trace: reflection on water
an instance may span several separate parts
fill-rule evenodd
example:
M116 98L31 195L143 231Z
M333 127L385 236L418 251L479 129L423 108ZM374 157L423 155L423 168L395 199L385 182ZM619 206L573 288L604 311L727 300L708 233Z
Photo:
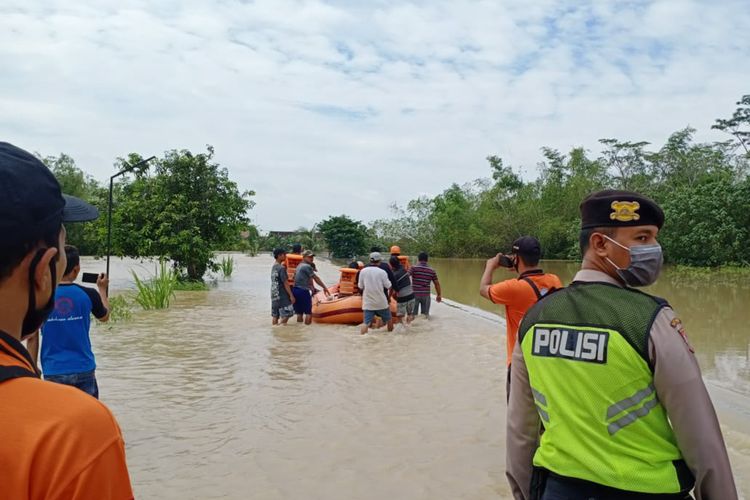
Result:
M91 329L102 399L114 410L125 435L130 469L137 499L311 499L487 499L510 498L504 474L505 383L504 350L499 319L486 320L449 304L433 304L433 321L417 319L411 329L360 336L356 327L326 325L271 327L268 283L272 260L267 254L256 258L236 255L235 275L208 292L179 292L172 308L164 311L135 311L131 321ZM740 317L739 301L748 299L746 287L704 287L660 290L680 311L702 356L701 362L713 375L733 387L732 378L747 383L747 331ZM750 495L750 431L741 413L748 402L729 390L725 400L739 404L739 413L720 413L741 490ZM447 298L496 310L477 296L478 284L483 265L480 261L435 261ZM154 267L149 263L113 261L112 286L115 291L131 288L129 268L146 275ZM703 303L727 316L719 321L726 331L711 334L709 315L688 311L699 293L723 295L706 298ZM577 266L552 262L549 268L568 281ZM337 268L320 261L323 281L334 283ZM97 271L104 263L84 259L83 270Z
M656 284L643 290L667 299L683 321L690 341L695 350L705 376L721 386L750 395L750 302L750 280L725 272L716 272L703 276L667 267ZM438 273L446 297L460 302L504 315L504 309L482 298L478 293L479 284L485 265L485 260L473 259L436 259L430 261ZM580 267L579 263L555 261L542 262L544 270L558 275L564 284L568 284ZM494 281L512 278L515 274L499 268L494 275Z

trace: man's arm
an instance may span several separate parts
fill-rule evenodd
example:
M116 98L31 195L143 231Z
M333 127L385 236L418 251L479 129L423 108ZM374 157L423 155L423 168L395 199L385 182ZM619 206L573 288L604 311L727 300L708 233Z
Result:
M527 369L519 340L516 344L512 354L510 393L507 416L506 431L506 476L509 482L515 500L526 500L530 498L530 487L533 469L533 457L537 447L540 428L540 419L536 410Z
M481 296L491 301L492 301L489 290L492 285L492 278L495 270L500 267L499 262L500 256L503 255L499 253L494 257L487 260L484 272L480 282L480 292Z
M319 277L315 274L312 275L314 281L322 287L325 295L330 297L330 292L326 286Z
M381 274L382 278L383 288L386 289L395 290L395 287L393 287L394 280L389 277L387 273L385 274L387 275L383 276Z
M437 276L436 276L434 280L434 283L436 291L436 302L440 303L441 301L442 303L442 295L440 282L438 281Z
M33 335L28 338L27 343L27 349L35 365L38 366L39 339L40 333L38 329Z
M291 287L288 281L289 280L284 279L283 281L284 287L287 293L290 298L292 304L295 304L296 300L295 297L292 292Z
M108 292L109 280L105 273L101 273L97 280L97 286L102 306L106 312L103 316L98 316L94 310L94 314L97 319L102 322L107 322L109 319L111 310L110 305L108 298Z
M664 407L671 422L682 456L696 479L694 493L696 500L737 500L737 493L725 445L716 413L701 376L700 368L685 335L683 325L670 308L665 308L657 316L650 332L649 353L654 369L654 383L658 399Z

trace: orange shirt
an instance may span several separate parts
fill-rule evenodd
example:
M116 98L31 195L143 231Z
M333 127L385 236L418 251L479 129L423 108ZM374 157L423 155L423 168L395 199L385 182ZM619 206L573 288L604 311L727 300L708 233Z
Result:
M511 366L512 352L515 345L520 324L527 310L537 302L537 296L530 284L521 278L514 278L491 285L489 289L489 296L493 303L505 305L507 330L507 365ZM545 274L541 271L522 274L532 280L536 285L542 295L553 288L563 288L562 284L558 276L551 274Z
M44 381L34 377L21 377L0 382L0 489L2 497L17 500L128 500L133 498L125 457L124 442L118 425L108 408L96 399L73 387ZM0 332L0 371L5 367L19 367L34 371L27 352L19 341L4 332Z

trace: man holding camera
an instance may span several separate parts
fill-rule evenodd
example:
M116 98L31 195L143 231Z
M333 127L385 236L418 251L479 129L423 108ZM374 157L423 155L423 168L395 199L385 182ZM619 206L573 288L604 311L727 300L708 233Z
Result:
M60 283L56 290L54 309L43 326L41 332L44 339L41 351L41 364L45 380L75 387L98 399L99 393L95 373L96 364L90 341L90 315L105 323L109 318L109 305L107 293L108 279L105 274L95 275L97 290L79 285L74 283L80 272L80 257L77 247L66 245L65 250L67 265ZM29 351L35 361L38 351L38 333L29 342Z
M563 287L558 275L544 272L538 265L541 257L541 248L538 240L531 236L523 236L513 242L511 255L505 255L500 253L487 261L480 285L480 294L494 303L504 305L506 310L507 342L508 390L509 388L511 357L516 340L520 323L527 310L551 290ZM507 280L492 284L493 273L499 266L516 272L519 276Z

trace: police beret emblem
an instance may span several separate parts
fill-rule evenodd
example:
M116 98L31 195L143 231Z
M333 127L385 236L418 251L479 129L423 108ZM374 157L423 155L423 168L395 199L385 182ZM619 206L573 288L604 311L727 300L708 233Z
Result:
M640 208L640 204L636 201L629 202L627 201L612 201L611 206L613 211L610 215L610 219L623 222L636 221L640 219L640 215L635 212Z

